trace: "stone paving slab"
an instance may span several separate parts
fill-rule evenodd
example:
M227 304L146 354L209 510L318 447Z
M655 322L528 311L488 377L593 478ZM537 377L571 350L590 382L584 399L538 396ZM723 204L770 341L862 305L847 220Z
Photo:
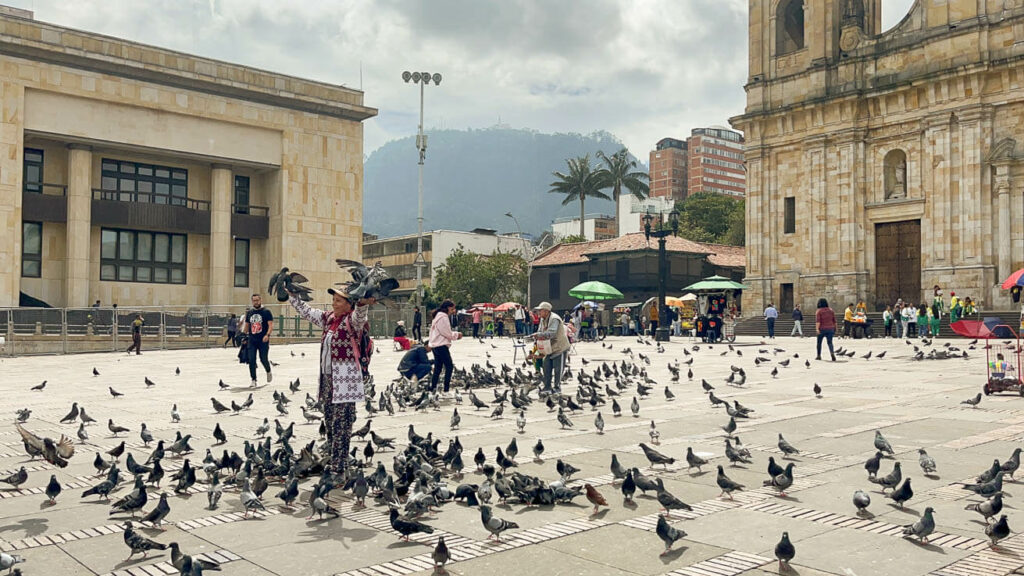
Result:
M504 535L501 543L487 542L477 511L452 504L426 519L437 532L400 544L381 507L354 511L347 496L334 495L343 517L327 521L309 520L302 506L312 480L303 481L298 510L281 509L273 497L281 487L272 483L265 496L269 511L243 520L236 489L226 490L220 511L205 510L204 479L185 494L172 496L168 532L144 531L159 541L182 540L192 553L231 555L224 573L269 574L430 574L430 550L443 533L452 552L451 573L639 574L693 576L779 573L771 551L782 530L788 530L799 552L793 565L802 576L851 573L953 576L1004 575L1020 569L1018 539L1010 538L1003 552L990 551L980 523L963 506L978 499L955 484L986 469L994 457L1004 460L1024 436L1024 399L1014 396L986 397L976 410L958 404L975 393L985 373L983 360L936 363L908 361L908 347L900 341L854 342L858 357L837 364L802 360L813 356L813 342L780 338L759 355L746 346L742 358L724 346L707 346L687 357L691 342L671 342L662 354L632 338L610 338L613 349L580 342L566 391L573 394L580 356L588 358L588 372L607 362L622 363L625 346L652 358L640 365L656 383L635 419L627 408L636 391L624 390L618 400L625 412L616 419L607 405L598 408L606 420L605 435L596 435L590 406L570 415L575 427L562 430L553 413L536 401L528 411L526 434L516 434L514 410L496 420L464 403L460 430L448 430L452 404L424 412L405 411L373 417L373 430L403 442L409 425L444 442L458 434L469 456L481 446L489 460L514 437L518 439L520 472L554 480L554 463L559 457L582 469L570 485L592 484L607 498L611 507L594 516L585 499L541 511L501 505L494 512L523 526ZM26 427L39 434L74 437L78 424L59 424L73 400L86 407L98 423L89 427L89 444L78 444L69 467L58 471L39 460L27 461L14 427L0 427L0 468L13 473L24 463L30 477L21 490L0 491L0 549L26 555L25 573L150 575L169 573L166 555L118 567L128 552L121 541L121 517L106 518L109 505L77 496L96 481L91 459L122 442L142 462L152 450L137 437L142 421L159 438L171 440L176 432L193 434L192 464L200 462L207 448L239 451L265 416L286 425L295 419L296 444L319 439L316 425L303 425L299 405L316 380L316 345L274 346L275 383L252 390L230 349L149 352L139 357L108 354L75 356L73 363L44 358L0 359L0 368L15 376L0 380L0 392L34 411ZM863 469L875 428L888 436L918 493L905 512L874 502L875 518L856 517L848 498L855 488L869 489ZM608 466L612 452L624 464L665 480L667 489L692 505L693 512L673 512L673 524L689 533L668 555L653 532L659 507L651 494L625 506ZM755 409L751 419L738 420L738 434L755 461L748 467L729 467L722 456L726 410L712 407L698 384L703 377L716 386L716 396ZM779 431L802 451L794 461L796 481L785 499L761 485L768 455L785 464L776 444ZM452 350L458 367L476 362L511 363L512 343L462 341ZM926 505L934 506L939 525L928 546L902 539L902 529ZM649 466L639 449L653 419L661 435L658 450L678 459L674 466ZM391 378L400 355L381 345L371 367L381 390ZM277 415L269 396L297 377L303 382L286 416ZM731 500L717 497L715 466L749 487ZM215 415L208 398L241 402L252 392L256 401L249 412ZM920 446L939 460L940 477L922 478L916 462ZM42 506L42 490L52 472L66 488L55 506ZM689 358L696 378L672 382L665 364ZM702 473L687 469L683 456L688 445L711 462ZM730 364L744 367L749 377L743 388L725 384ZM530 448L538 437L548 446L543 462L533 462ZM105 428L108 417L132 430L116 439ZM213 446L212 429L218 422L228 435L226 446ZM162 464L170 475L185 458L167 457ZM869 349L889 352L883 360L858 358ZM772 379L770 369L788 356L792 363ZM177 403L183 422L170 423L170 404ZM51 382L43 393L26 392L44 378ZM1008 499L1010 526L1019 525L1012 499ZM826 389L822 399L809 393L814 381ZM478 482L482 477L468 469L463 482ZM484 388L477 395L490 404L494 393ZM677 397L669 403L662 392L666 384ZM158 383L148 390L141 382L144 374ZM754 366L756 355L770 356L773 361ZM389 468L392 452L377 455ZM126 395L112 400L108 385ZM219 390L221 378L232 388Z

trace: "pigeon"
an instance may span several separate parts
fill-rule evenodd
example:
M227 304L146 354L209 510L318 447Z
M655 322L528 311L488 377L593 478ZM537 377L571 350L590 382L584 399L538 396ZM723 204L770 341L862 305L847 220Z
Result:
M656 493L659 504L661 505L667 516L671 517L671 510L680 510L692 511L692 507L665 490L663 482L661 478L657 478L656 481L657 488Z
M895 455L890 443L886 440L879 430L875 430L874 447L879 451L891 455Z
M579 469L564 461L559 458L556 463L556 470L561 478L566 481L570 479L573 474L577 473Z
M249 478L244 479L244 485L240 495L241 502L245 511L244 517L247 518L250 512L254 513L258 510L266 511L266 509L261 500L253 491Z
M485 504L480 506L481 516L481 521L485 529L492 535L487 537L489 540L492 536L498 541L500 541L500 534L506 530L520 528L516 523L492 516L491 507Z
M60 420L60 423L72 423L78 418L79 414L79 408L77 402L73 402L73 404L69 412L65 417Z
M822 389L818 383L814 383L813 387L813 391L815 395L818 399L822 397Z
M672 527L665 518L659 514L655 532L665 544L665 550L661 553L661 557L667 555L671 549L672 545L678 540L688 535L682 530Z
M121 433L130 431L128 428L115 424L112 419L108 419L108 430L116 437Z
M116 398L120 397L125 395L124 394L117 391L111 387L108 386L108 390L112 397Z
M903 536L905 537L916 536L921 543L927 543L928 536L934 532L935 526L933 515L934 511L933 507L928 506L925 510L921 518L912 524L904 525Z
M659 441L660 435L656 427L655 421L651 419L649 430L649 435L651 439L652 443L656 445L660 443Z
M392 290L398 288L399 282L389 276L379 261L372 268L368 268L362 263L349 260L337 259L336 262L339 267L348 271L352 277L352 281L346 285L346 291L353 299L372 298L379 300L386 298Z
M140 519L140 521L150 523L151 526L155 527L159 527L171 510L167 501L168 495L166 492L161 494L159 501L155 507Z
M534 455L535 460L540 460L545 448L540 438L538 438L537 442L534 446L532 450Z
M982 393L979 392L975 397L960 402L960 404L964 404L969 405L973 408L977 408L978 404L980 404L982 397Z
M220 413L225 412L229 410L229 408L225 406L215 398L211 397L212 406L216 413Z
M778 447L783 454L784 454L783 458L788 458L795 454L799 454L799 450L794 447L787 441L786 441L781 433L779 433L778 438Z
M124 530L123 537L125 544L129 547L131 551L129 559L137 553L142 551L144 559L150 550L163 550L167 549L167 545L153 541L135 532L130 521L126 521L124 525Z
M638 417L640 408L638 401L636 396L633 397L630 407L632 413L634 417Z
M216 423L212 435L217 441L216 445L221 445L227 443L227 439L226 435L218 423Z
M595 418L594 425L596 429L598 434L603 434L604 429L605 425L603 417L601 413L602 412L598 412Z
M642 443L639 444L646 457L652 466L656 464L661 464L667 469L668 465L675 463L675 458L666 456Z
M671 402L675 399L675 395L672 393L668 386L666 386L664 390L664 393L666 400Z
M733 432L735 432L737 428L736 422L734 417L730 417L728 424L720 428L727 433L727 435L731 437Z
M1002 486L1004 473L1000 470L993 479L987 482L971 485L966 485L962 486L963 489L972 491L982 496L988 497L1000 492L1002 492Z
M94 424L96 420L87 414L84 405L80 409L79 418L82 423L86 425Z
M753 462L742 455L732 446L728 437L725 440L725 455L730 462L734 467L737 463L750 464Z
M591 484L587 483L584 487L588 501L594 505L594 514L598 513L599 506L609 506L605 499Z
M100 375L100 373L95 367L92 369L92 373L94 377L96 377Z
M976 483L983 483L988 482L995 478L996 474L1001 471L1002 467L998 459L995 459L991 467L976 478Z
M886 489L894 489L902 479L902 472L900 462L896 461L894 464L893 470L887 475L881 478L876 477L868 477L870 482L878 484L882 486L882 493L884 494Z
M20 486L26 482L28 478L28 474L25 467L21 466L19 470L5 478L0 479L1 482L11 485L15 489L20 489Z
M517 442L515 438L513 438L505 449L505 453L509 460L514 461L518 453L518 446Z
M985 528L985 533L989 538L991 542L990 547L994 549L998 548L997 544L1001 540L1006 538L1010 535L1010 530L1007 521L1007 516L1003 513L998 521L993 524L987 524Z
M181 418L176 403L172 405L171 415L171 419L172 423L180 423Z
M126 441L122 441L121 443L107 451L106 453L113 458L115 462L119 460L120 456L125 452Z
M9 554L5 552L0 552L0 570L8 570L8 574L16 574L20 575L20 569L13 568L16 564L26 562L22 556L13 554Z
M220 381L219 379L218 385L221 390L225 390L231 387L227 384L221 379Z
M30 390L35 391L41 391L45 388L47 384L48 383L45 379L42 383L31 387Z
M1009 475L1012 480L1013 476L1020 466L1020 457L1022 450L1021 448L1015 448L1012 456L1002 463L1000 469Z
M61 468L66 467L70 458L74 456L74 442L62 435L59 441L37 435L29 431L16 422L15 427L22 438L23 445L27 453L33 458L40 455L49 463Z
M794 546L790 541L788 532L783 532L781 539L775 547L774 553L779 562L779 570L783 570L783 563L788 568L790 562L795 556L796 551Z
M22 423L27 421L31 415L32 411L27 408L23 408L16 411L17 417L17 422Z
M990 498L980 503L970 504L965 507L965 510L975 511L983 516L987 525L992 517L1000 513L1003 507L1002 492L998 492Z
M147 388L152 387L156 385L156 383L147 377L144 377L144 384L145 384Z
M431 556L434 564L434 571L443 574L447 573L443 566L450 560L450 554L446 544L444 536L440 536Z
M56 504L56 497L62 492L62 486L58 480L57 482L56 475L52 475L45 489L45 494L47 497L50 504Z
M870 479L875 477L880 467L880 462L883 456L881 452L876 452L874 456L868 459L865 463L864 467L867 471Z
M195 558L181 552L178 542L172 542L167 545L171 551L171 565L178 570L181 575L188 576L201 576L202 571L220 571L220 565L214 561ZM198 571L193 567L197 565L200 567Z
M315 513L322 520L324 514L329 514L340 518L340 512L335 508L326 502L322 496L323 487L319 484L315 484L309 499L311 513L307 520L311 520Z
M687 447L686 461L688 465L688 469L691 469L695 467L698 468L698 472L701 472L701 468L703 465L707 465L708 461L694 454L692 447Z
M718 472L716 480L719 487L722 491L719 496L728 495L729 499L733 499L731 493L735 491L741 491L745 486L734 481L728 478L724 472L723 466L718 465Z
M924 447L919 450L919 464L923 472L927 476L931 476L935 474L936 470L936 464L935 459L928 455Z
M312 300L311 289L299 284L309 282L307 278L301 274L296 272L290 272L287 267L283 267L280 272L274 274L270 279L268 285L268 293L274 295L280 303L288 300L290 294L294 294L302 300L307 302Z
M429 534L434 532L434 528L430 526L417 521L407 519L400 516L396 508L391 508L389 518L391 526L400 535L400 539L409 540L409 535L416 533L425 533Z
M275 496L284 502L285 506L291 508L293 503L299 495L298 479L293 476L288 480L286 481L284 488Z
M788 463L783 472L763 482L763 486L770 486L778 491L778 497L786 497L785 491L793 484L793 471L794 463Z
M910 500L914 495L911 485L910 478L906 478L901 486L895 489L887 496L891 499L902 509L904 503Z
M864 513L870 504L871 500L869 494L861 490L856 490L853 496L853 503L857 510L857 514L860 515Z
M516 426L518 433L522 434L525 433L525 427L527 422L525 410L520 410L516 420Z

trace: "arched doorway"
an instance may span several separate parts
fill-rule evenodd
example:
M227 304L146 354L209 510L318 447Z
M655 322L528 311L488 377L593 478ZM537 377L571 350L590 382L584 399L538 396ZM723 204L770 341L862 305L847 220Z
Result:
M901 298L916 305L921 297L921 237L920 220L908 220L898 222L880 223L875 225L875 294L876 308L884 310L885 305L891 305Z

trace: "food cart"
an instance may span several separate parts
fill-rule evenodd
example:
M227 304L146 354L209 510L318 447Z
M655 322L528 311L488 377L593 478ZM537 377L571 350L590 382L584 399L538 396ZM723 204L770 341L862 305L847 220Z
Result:
M732 311L739 308L737 300L742 292L747 286L718 275L709 277L689 286L683 289L696 295L697 335L706 341L713 342L725 340L731 342L735 340L734 326L736 319Z

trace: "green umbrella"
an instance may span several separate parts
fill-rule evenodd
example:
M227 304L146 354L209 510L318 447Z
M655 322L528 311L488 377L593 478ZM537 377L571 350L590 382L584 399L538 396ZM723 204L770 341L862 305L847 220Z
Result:
M624 297L622 293L612 286L603 282L595 281L589 281L577 285L568 291L569 295L575 298L586 300L605 300L620 299Z
M749 289L746 285L732 281L727 278L715 275L704 279L696 283L686 287L682 290L708 291L721 290L737 290Z

